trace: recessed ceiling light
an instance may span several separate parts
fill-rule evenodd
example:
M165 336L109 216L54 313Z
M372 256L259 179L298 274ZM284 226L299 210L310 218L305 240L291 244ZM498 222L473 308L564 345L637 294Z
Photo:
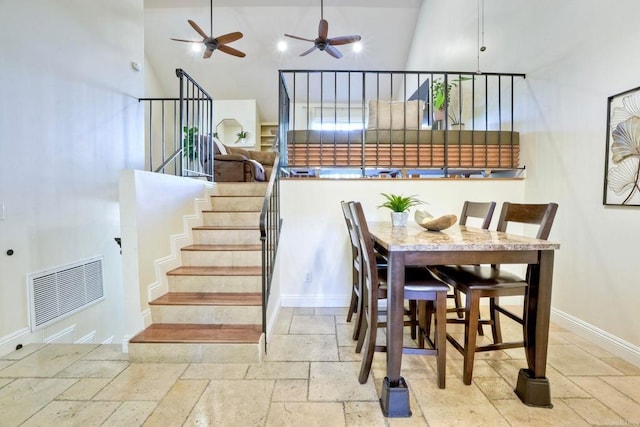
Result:
M281 40L281 41L278 42L277 47L278 51L283 52L287 50L287 44L286 42Z
M353 44L353 50L354 52L358 52L362 51L362 44L361 42L357 42Z

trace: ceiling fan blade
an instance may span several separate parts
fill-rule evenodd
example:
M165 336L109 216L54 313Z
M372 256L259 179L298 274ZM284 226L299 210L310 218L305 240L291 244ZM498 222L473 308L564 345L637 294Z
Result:
M284 34L285 36L296 39L305 41L314 42L314 40L300 37L298 36L288 34Z
M202 41L187 40L174 38L171 38L171 40L182 42L195 43L202 43Z
M207 48L204 53L203 56L204 59L211 57L212 53L213 53L213 49L211 49Z
M239 39L243 37L243 34L240 32L234 32L226 34L216 37L217 42L220 44L225 44L230 43Z
M359 35L348 35L350 36L345 36L335 37L328 40L328 44L336 46L339 45L343 45L359 41L362 39Z
M332 56L337 59L339 59L343 56L341 52L336 48L331 45L328 44L325 48L324 50Z
M241 57L241 58L247 56L242 52L229 46L223 45L219 45L217 49L223 52L234 56Z
M310 53L316 49L317 49L317 46L314 45L314 46L301 54L300 55L300 56L304 56Z
M325 19L321 19L319 24L318 33L318 37L322 39L327 39L328 31L328 23Z
M188 20L188 22L197 33L199 34L205 39L209 37L193 20Z

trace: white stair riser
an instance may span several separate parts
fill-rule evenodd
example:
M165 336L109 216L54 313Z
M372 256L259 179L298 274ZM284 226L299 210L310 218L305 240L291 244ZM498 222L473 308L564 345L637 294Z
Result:
M259 225L260 216L260 212L256 211L257 212L203 212L203 226L255 226Z
M262 251L190 251L182 251L182 266L200 266L219 267L262 266Z
M262 324L262 307L258 306L195 306L191 305L187 306L173 305L151 305L150 308L153 323L184 323L207 324Z
M264 196L266 192L267 183L217 183L210 193L217 196L232 195L236 196L240 195L265 197Z
M261 339L261 342L256 344L247 344L231 343L217 344L183 343L130 343L128 348L129 352L129 360L134 363L156 363L160 362L171 363L261 363L263 355L264 343Z
M261 211L264 199L263 197L237 197L215 196L211 198L211 211Z
M262 280L261 276L180 276L168 275L168 287L170 292L261 292L262 288Z
M257 230L193 230L194 244L260 244L260 231L256 229Z

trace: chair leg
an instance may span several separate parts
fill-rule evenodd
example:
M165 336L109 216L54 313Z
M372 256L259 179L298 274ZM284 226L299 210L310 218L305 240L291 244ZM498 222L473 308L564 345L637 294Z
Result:
M353 282L351 297L351 299L348 311L346 320L348 321L346 322L351 322L353 314L358 312L358 304L359 300L358 295L356 289L357 284ZM355 270L353 274L356 274Z
M418 321L418 348L425 348L425 335L429 336L430 323L431 319L431 313L425 300L419 300L418 303L417 313Z
M470 385L472 380L472 374L476 347L478 322L479 316L479 293L471 291L466 294L465 327L464 345L463 380L464 384Z
M417 337L417 326L418 322L417 317L417 304L416 300L410 300L409 303L409 309L410 325L411 337L414 341Z
M495 308L498 303L497 301L497 297L493 298L493 296L490 300L490 315L492 323L492 334L494 343L502 343L502 338L500 321L499 312Z
M454 304L455 304L456 312L458 318L463 318L463 314L461 310L462 308L460 293L460 291L454 288L453 292Z
M356 353L360 353L363 347L367 334L368 329L367 316L363 312L362 306L359 314L358 312L357 322L358 328L358 333L355 351ZM354 333L355 336L355 330Z
M364 384L367 382L371 368L375 351L377 334L377 320L369 317L371 316L367 316L363 319L367 326L363 331L362 335L367 337L364 340L364 345L365 351L362 357L361 367L359 375L359 383ZM376 317L377 319L377 312Z
M438 383L439 388L444 389L446 381L446 311L447 292L443 291L437 292L435 313L436 317L435 322L435 344L437 351L436 359Z

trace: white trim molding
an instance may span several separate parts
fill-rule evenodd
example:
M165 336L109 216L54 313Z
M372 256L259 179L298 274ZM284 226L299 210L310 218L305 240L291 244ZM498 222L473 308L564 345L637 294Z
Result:
M640 348L584 321L569 314L552 307L551 312L551 321L588 340L604 348L613 354L628 362L640 367Z

